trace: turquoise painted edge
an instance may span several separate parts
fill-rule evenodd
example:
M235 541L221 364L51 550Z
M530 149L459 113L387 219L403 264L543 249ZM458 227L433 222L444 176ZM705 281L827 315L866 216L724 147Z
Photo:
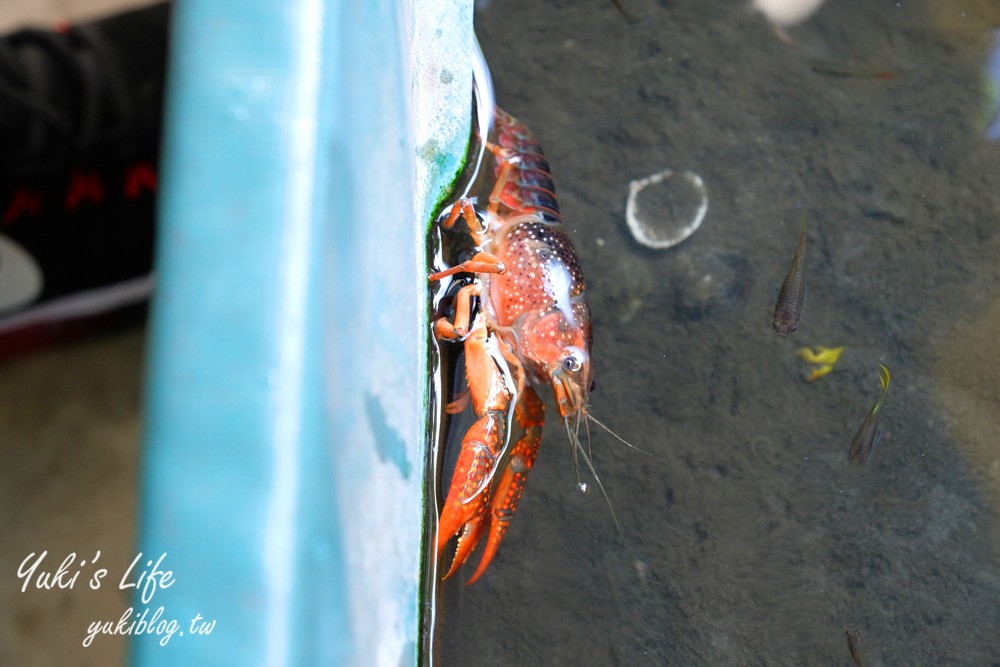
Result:
M158 279L149 356L146 441L143 457L141 551L148 556L162 554L176 581L143 606L181 624L175 637L148 635L132 639L135 664L341 664L350 650L350 615L342 532L334 512L333 478L335 465L325 434L322 335L321 308L323 252L331 227L319 204L325 197L316 184L325 181L329 160L320 149L326 68L319 45L330 42L329 23L313 19L325 10L321 2L276 3L258 0L225 7L201 0L176 3L157 263ZM216 622L210 635L191 637L191 620L198 615Z
M411 13L405 26L410 47L411 95L410 119L416 162L414 201L419 232L422 236L417 259L425 272L429 271L427 241L429 233L443 204L453 196L464 169L472 137L472 61L477 50L473 28L473 0L447 0L443 2L414 2L418 9ZM436 520L436 491L433 473L436 467L429 462L433 422L430 411L440 408L431 404L431 374L437 370L430 356L430 321L425 321L420 337L421 344L427 353L418 372L426 380L422 383L423 427L425 448L421 451L422 471L425 475L421 497L423 519L433 524ZM424 653L432 644L424 634L434 634L435 578L433 568L436 525L423 524L422 532L427 538L421 557L422 584L419 599L419 612L414 632L418 640L416 657L420 664L426 664L430 657ZM429 314L426 288L420 301L423 312Z
M175 584L134 607L180 621L177 634L134 637L131 656L135 665L404 664L416 661L427 404L426 200L440 200L461 167L445 165L427 191L414 190L414 106L407 94L409 42L399 39L422 12L385 0L345 3L334 0L252 0L224 7L206 0L185 0L175 6L157 262L158 279L149 351L139 550L173 572ZM451 143L468 144L468 92L454 113L466 126ZM190 620L198 614L216 623L209 635L190 637ZM471 0L449 19L471 35Z

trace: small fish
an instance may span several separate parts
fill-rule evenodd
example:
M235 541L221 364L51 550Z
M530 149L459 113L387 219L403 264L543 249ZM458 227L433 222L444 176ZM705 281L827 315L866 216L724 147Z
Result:
M612 2L617 9L630 23L635 23L639 21L639 18L633 15L627 11L621 1L622 0L612 0Z
M817 60L810 60L810 69L816 73L841 78L867 78L883 80L893 80L897 78L896 73L890 70L880 70L869 67L843 65L829 61Z
M890 381L890 371L884 364L880 363L880 378L882 386L882 392L879 398L860 427L850 447L848 458L850 464L863 465L869 458L876 440L881 407L887 393Z
M800 238L787 275L780 289L774 312L773 327L779 336L787 336L796 331L801 314L805 296L804 259L805 255L805 233L806 223L805 214L803 210Z
M866 646L864 637L859 627L855 626L851 626L846 629L846 636L849 653L853 662L856 667L864 667L866 652Z

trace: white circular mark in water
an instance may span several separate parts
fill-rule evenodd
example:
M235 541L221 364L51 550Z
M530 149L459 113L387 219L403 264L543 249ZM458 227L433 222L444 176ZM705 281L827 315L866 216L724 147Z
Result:
M700 226L707 212L708 204L707 190L700 176L688 170L677 174L669 169L630 183L626 211L626 221L633 236L641 245L656 249L669 248L681 242L693 234Z
M753 0L753 7L765 15L772 24L781 27L790 27L802 22L816 12L825 0Z

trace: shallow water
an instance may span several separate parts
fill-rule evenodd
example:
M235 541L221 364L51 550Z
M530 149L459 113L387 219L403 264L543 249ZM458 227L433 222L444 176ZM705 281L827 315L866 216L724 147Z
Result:
M583 263L594 321L597 391L590 397L593 413L652 456L633 451L594 430L592 455L626 533L622 545L600 494L576 492L565 435L552 417L516 517L490 570L472 587L462 585L472 566L441 586L435 663L490 665L849 665L845 629L857 625L865 636L869 665L1000 665L1000 294L1000 144L985 139L991 113L984 77L992 29L1000 26L1000 8L990 1L873 2L831 0L784 40L741 2L622 0L641 20L630 24L608 0L478 2L477 31L493 75L498 104L526 124L546 149L563 216ZM630 182L667 168L699 174L709 192L709 211L695 235L670 250L648 250L632 240L623 215ZM795 249L802 210L807 214L806 302L798 332L783 340L770 328L775 297ZM848 466L847 452L855 432L879 395L878 360L892 369L892 383L881 414L882 437L866 466ZM831 374L806 384L809 366L794 354L802 346L847 347ZM891 71L895 79L863 75Z

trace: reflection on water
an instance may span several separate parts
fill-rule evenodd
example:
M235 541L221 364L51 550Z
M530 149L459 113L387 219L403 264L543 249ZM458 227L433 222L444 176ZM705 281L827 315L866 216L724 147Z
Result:
M996 2L830 2L779 41L766 20L739 2L630 0L625 7L642 20L630 24L610 2L496 0L478 5L477 30L492 71L499 105L522 120L546 148L563 215L582 260L594 319L595 415L653 457L626 448L601 432L592 433L593 458L622 524L627 544L621 545L600 494L578 494L560 424L551 419L515 520L491 569L471 588L451 579L442 587L438 657L442 665L685 664L811 665L849 664L848 627L864 636L868 665L990 664L1000 656L1000 358L996 342L1000 324L1000 149L984 137L984 68L1000 17ZM663 169L698 173L713 202L699 232L671 250L651 251L634 242L623 216L630 182ZM808 295L797 332L781 340L770 327L777 289L788 269L789 241L798 235L801 210L809 217ZM892 386L880 417L881 440L864 467L849 466L846 451L878 392L878 360L892 369ZM797 349L845 348L832 371L808 384ZM837 66L843 71L893 72L894 77L829 75Z

